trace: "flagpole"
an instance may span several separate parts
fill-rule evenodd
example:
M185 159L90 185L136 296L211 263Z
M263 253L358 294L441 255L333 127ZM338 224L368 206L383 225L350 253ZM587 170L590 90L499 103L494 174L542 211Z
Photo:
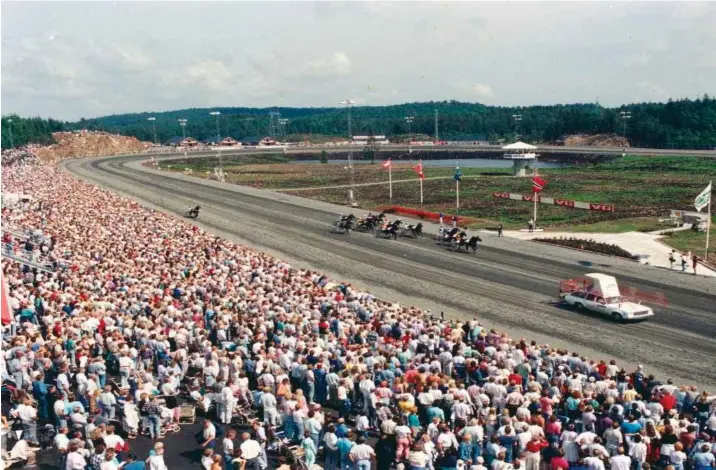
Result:
M456 180L456 211L459 215L460 204L459 191L460 185L460 181L458 180Z
M392 205L392 195L393 197L392 188L392 161L391 163L388 167L389 171L389 200Z
M423 179L421 176L420 181L420 202L421 208L423 205Z
M708 213L707 226L706 240L705 251L704 262L708 263L708 258L709 240L710 236L711 218L711 207L712 203L711 192L709 195L709 201L707 215ZM712 180L709 185L710 188L714 188L712 187Z

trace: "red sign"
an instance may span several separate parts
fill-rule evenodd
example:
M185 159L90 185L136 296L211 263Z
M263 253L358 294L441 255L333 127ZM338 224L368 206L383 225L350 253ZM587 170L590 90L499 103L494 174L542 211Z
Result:
M509 199L510 197L510 193L508 192L493 192L493 198L498 198Z
M522 198L523 201L532 202L534 202L534 196L532 195L523 195ZM541 200L539 196L537 196L537 202L541 202L539 201Z
M572 208L576 207L575 206L575 201L572 200L554 199L554 204L558 206Z
M613 205L605 204L596 204L590 203L590 210L593 210L607 212L614 212L614 207Z

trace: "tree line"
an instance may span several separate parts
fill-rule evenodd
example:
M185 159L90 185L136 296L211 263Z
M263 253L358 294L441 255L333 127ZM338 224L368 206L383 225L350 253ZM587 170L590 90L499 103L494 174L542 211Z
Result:
M353 135L370 135L405 136L409 133L434 136L434 116L437 109L440 139L472 136L494 140L503 138L509 141L519 138L532 143L555 143L561 136L573 134L625 134L632 146L659 148L716 148L716 99L705 95L698 99L669 100L665 103L639 103L610 108L594 104L577 104L517 107L503 107L453 101L409 103L389 106L356 106L350 109ZM195 108L156 113L132 113L66 122L36 118L26 119L8 116L2 118L2 148L9 147L8 118L13 118L12 129L15 146L30 142L47 143L53 131L78 129L101 130L135 137L145 141L155 141L163 143L174 137L183 135L178 119L186 119L185 134L203 141L217 136L216 117L209 112L219 111L219 135L243 139L261 138L268 134L300 141L310 136L347 136L347 112L346 108L255 108L227 107L223 108ZM280 116L269 117L269 112L279 112ZM404 118L413 117L410 127Z

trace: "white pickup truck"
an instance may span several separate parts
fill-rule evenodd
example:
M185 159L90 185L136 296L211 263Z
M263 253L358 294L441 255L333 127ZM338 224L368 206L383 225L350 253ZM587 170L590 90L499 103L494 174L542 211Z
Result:
M618 322L644 320L654 315L652 308L627 299L621 295L616 279L612 276L599 273L589 273L582 278L563 281L560 285L560 296L565 303L579 310L583 309L595 312L609 317Z

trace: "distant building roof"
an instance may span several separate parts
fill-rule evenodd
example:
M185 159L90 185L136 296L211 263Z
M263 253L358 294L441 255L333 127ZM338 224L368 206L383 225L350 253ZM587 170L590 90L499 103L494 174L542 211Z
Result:
M183 137L179 136L175 136L165 142L165 145L179 145L183 139Z
M537 147L520 141L514 143L503 146L502 149L509 150L533 150L537 149Z

